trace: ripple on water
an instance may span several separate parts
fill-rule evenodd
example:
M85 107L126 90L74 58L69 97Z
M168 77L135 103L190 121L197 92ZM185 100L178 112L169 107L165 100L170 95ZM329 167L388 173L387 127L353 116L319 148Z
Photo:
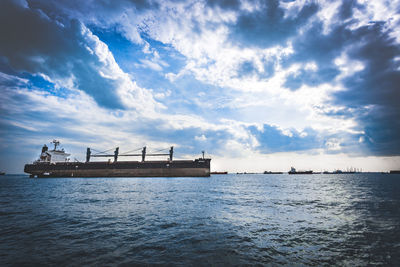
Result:
M294 265L400 265L400 177L377 174L361 174L357 175L322 175L302 176L276 175L234 175L214 176L209 179L200 178L178 179L29 179L25 176L6 176L0 180L0 265L119 265L123 266L140 265Z

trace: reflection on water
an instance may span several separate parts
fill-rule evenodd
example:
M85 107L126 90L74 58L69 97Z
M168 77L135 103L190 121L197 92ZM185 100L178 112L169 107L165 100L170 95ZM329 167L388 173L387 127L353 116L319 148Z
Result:
M25 176L5 176L0 179L0 265L69 264L74 265L89 264L96 265L168 264L175 263L196 265L291 264L320 265L324 264L353 265L383 264L400 265L400 175L368 174L322 175L220 175L209 178L152 178L30 179Z

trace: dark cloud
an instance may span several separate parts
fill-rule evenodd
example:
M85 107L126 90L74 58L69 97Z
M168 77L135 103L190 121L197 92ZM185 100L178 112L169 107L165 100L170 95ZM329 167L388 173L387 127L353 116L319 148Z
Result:
M11 1L5 0L0 2L0 54L3 59L1 62L17 72L42 73L48 76L52 79L65 79L70 77L74 77L75 86L79 89L84 91L93 97L100 105L111 108L122 108L119 98L115 95L115 90L118 85L117 81L105 78L97 71L104 65L94 53L87 48L91 46L82 32L83 28L79 21L74 20L68 21L68 24L60 25L57 21L53 21L45 14L40 10L34 10L20 6Z
M321 69L316 71L308 70L303 70L305 69L300 70L300 73L292 74L288 76L284 84L284 86L292 90L298 90L302 85L315 86L324 83L328 81L332 81L340 72L337 68L329 67L324 67Z
M357 0L344 0L341 5L338 14L339 12L339 17L344 20L345 19L351 18L353 14L353 9L356 8L362 8L362 5L357 4Z
M359 41L352 46L349 53L352 59L361 61L364 65L364 69L352 76L345 79L343 82L347 90L335 94L334 97L335 104L345 105L353 108L366 107L370 107L370 112L363 112L359 114L349 114L349 116L354 116L361 125L363 125L366 135L371 141L367 143L373 154L388 155L399 155L400 147L400 109L399 105L400 93L400 72L398 64L395 60L396 57L400 57L400 46L390 34L391 32L386 29L384 23L377 22L372 25L362 27L356 30L354 34Z
M241 12L235 24L231 26L231 39L236 42L240 43L244 46L255 46L264 48L283 43L290 37L297 34L297 30L308 21L311 16L316 13L318 9L318 5L312 2L304 6L295 17L284 17L285 13L284 9L281 8L278 0L272 0L270 1L263 2L263 6L261 9L254 12Z
M316 86L323 83L333 83L340 73L334 62L343 52L352 60L360 61L366 68L342 80L345 90L332 95L332 105L343 107L339 112L325 113L330 116L355 119L365 134L342 137L349 141L342 144L346 149L355 149L359 141L370 149L369 153L376 155L400 155L400 110L397 103L400 98L400 62L393 59L400 57L399 45L393 38L390 30L384 22L375 22L356 28L355 22L352 18L355 10L364 11L364 7L355 0L343 0L336 14L339 19L336 25L329 25L329 32L324 32L324 22L313 17L320 7L313 1L307 2L296 15L285 17L285 11L276 0L257 2L262 5L261 9L251 12L240 10L240 2L236 0L228 0L218 1L210 0L205 2L209 7L233 10L238 12L238 19L230 25L230 40L234 45L263 48L285 44L290 39L295 53L278 61L286 68L295 63L304 63L315 62L318 68L314 70L301 70L295 75L288 76L284 86L295 91L303 85ZM26 8L14 1L4 0L0 2L0 71L25 78L29 73L31 82L35 82L32 76L38 73L44 73L52 79L64 79L74 76L77 88L91 95L100 105L110 108L122 108L120 101L114 90L119 86L118 81L106 78L97 71L104 65L87 47L91 46L83 32L83 23L89 27L118 31L127 38L120 18L129 10L134 9L136 14L158 8L158 2L141 0L99 1L62 0L56 1L29 0ZM265 124L262 132L253 127L248 128L260 143L260 151L266 152L297 151L323 147L324 142L314 130L306 129L307 137L293 130L293 136L284 135L278 128ZM139 129L133 130L159 141L160 136L170 142L182 143L187 150L198 149L194 136L206 135L208 144L200 144L207 149L215 151L223 146L223 141L232 138L226 131L204 131L197 127L170 131L166 134L164 129L157 129L154 122L142 122ZM274 73L274 64L266 63L266 73L259 73L250 60L239 65L239 76L253 75L269 77ZM191 102L192 92L186 91L187 85L182 91L190 105L185 111L196 112ZM37 120L47 118L45 114L38 113L32 119ZM10 81L3 81L2 88L11 86ZM192 28L196 29L196 21L192 21ZM136 29L137 25L132 24L130 29ZM201 33L201 27L197 25L197 31ZM201 92L203 86L198 85Z
M348 23L339 24L333 26L329 33L325 34L323 22L319 20L315 20L306 31L293 38L292 42L294 53L282 60L282 65L286 68L295 63L301 63L306 64L312 62L317 65L317 71L301 69L299 73L289 75L284 85L291 90L298 90L302 85L317 86L323 83L330 83L341 73L334 62L337 57L340 56L346 47L354 42L354 37L352 32L348 28Z
M159 7L159 1L147 0L100 0L102 1L92 0L83 1L77 0L27 0L31 8L39 8L45 11L45 12L54 16L58 16L64 14L68 14L75 18L78 16L82 18L86 16L87 20L100 18L105 19L107 14L110 16L119 15L124 12L125 9L133 8L139 11L150 9L155 9Z
M323 147L323 143L321 139L318 135L316 131L310 128L304 129L305 135L293 129L291 131L291 135L285 135L279 128L270 125L264 124L261 132L256 126L251 126L247 129L254 135L259 143L259 147L258 148L261 152L266 153L282 152L291 151L300 151L314 149Z
M351 31L347 29L348 25L346 23L333 26L329 33L325 34L322 21L315 21L304 33L299 35L293 39L293 44L294 53L289 57L283 61L283 65L287 67L294 63L304 62L305 63L313 61L316 62L319 68L334 68L334 59L342 53L344 47L347 45L352 43L353 35Z
M159 7L159 3L157 1L147 0L128 0L128 2L132 3L138 10L145 9L152 9L157 8ZM111 0L109 2L109 3L115 5L115 1Z
M43 10L49 17L62 21L66 20L76 19L82 22L89 27L93 26L105 29L112 29L120 32L125 35L128 34L121 23L122 22L127 22L127 18L132 15L132 10L136 14L159 8L159 1L147 0L100 0L102 1L92 0L83 1L79 0L27 0L31 8ZM134 20L134 17L129 18Z
M211 7L215 7L217 6L224 9L232 9L236 10L239 9L240 5L240 1L238 0L206 0L207 5L208 5Z
M254 62L250 60L246 60L239 64L237 70L237 76L235 77L242 78L255 75L260 78L269 78L273 76L275 72L275 67L273 63L274 62L265 62L263 65L264 69L263 71L259 71Z
M304 84L311 86L326 82L331 83L340 73L334 62L344 51L351 60L356 60L364 64L364 69L349 76L342 81L345 90L335 93L331 105L346 107L338 114L330 115L355 119L365 134L362 139L369 149L369 153L376 155L399 155L400 147L400 130L398 101L400 97L400 79L399 62L393 59L400 57L400 46L391 35L391 31L384 22L371 22L367 25L350 30L354 21L350 20L346 22L341 22L336 25L331 25L331 30L327 33L323 34L323 25L321 21L317 21L304 33L293 39L294 53L283 61L285 68L295 63L306 63L311 61L316 63L318 67L317 71L300 70L298 74L288 76L284 86L292 90L296 90ZM347 17L352 14L345 14L344 9L349 12L355 8L362 10L363 7L350 1L344 1L338 12L340 16Z

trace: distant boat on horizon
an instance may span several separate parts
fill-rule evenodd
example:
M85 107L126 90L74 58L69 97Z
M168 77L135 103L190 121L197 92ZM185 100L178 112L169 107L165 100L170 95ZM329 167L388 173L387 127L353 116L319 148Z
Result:
M5 175L5 172L0 171L0 175Z
M292 166L290 171L288 171L288 174L313 174L313 171L312 170L302 171L298 171L293 167Z

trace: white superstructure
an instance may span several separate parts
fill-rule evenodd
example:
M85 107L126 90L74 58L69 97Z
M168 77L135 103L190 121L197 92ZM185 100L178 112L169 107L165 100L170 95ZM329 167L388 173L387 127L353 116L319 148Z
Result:
M69 161L69 158L67 158L71 155L67 153L65 153L64 149L58 150L57 149L58 144L59 146L59 141L53 139L54 149L49 151L47 146L45 145L43 146L41 155L40 156L38 161L36 162L45 162L54 163L61 162L65 162Z

